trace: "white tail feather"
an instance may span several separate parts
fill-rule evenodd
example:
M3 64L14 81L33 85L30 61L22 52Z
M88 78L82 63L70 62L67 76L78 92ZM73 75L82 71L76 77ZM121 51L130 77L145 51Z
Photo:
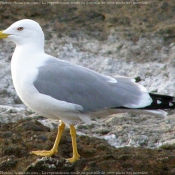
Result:
M141 109L143 110L137 109L116 109L117 112L122 113L124 112L136 114L145 114L157 116L162 117L166 117L167 116L167 112L166 112L162 110L157 109L159 110L145 110Z

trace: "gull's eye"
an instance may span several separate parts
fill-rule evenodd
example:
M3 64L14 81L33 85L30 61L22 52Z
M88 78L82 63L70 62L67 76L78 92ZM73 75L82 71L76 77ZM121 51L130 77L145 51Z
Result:
M18 27L17 30L19 31L21 31L25 28L21 27Z

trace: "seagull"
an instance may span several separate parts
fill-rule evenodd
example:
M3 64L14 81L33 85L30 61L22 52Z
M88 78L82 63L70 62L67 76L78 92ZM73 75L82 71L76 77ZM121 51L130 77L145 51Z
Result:
M175 97L166 95L148 93L145 87L135 82L134 79L122 76L112 77L101 74L87 68L65 61L59 59L45 53L44 48L44 34L39 24L31 19L23 19L14 23L6 29L0 32L0 39L6 39L15 43L16 47L12 57L11 66L11 71L13 83L16 91L18 95L25 105L37 113L47 118L61 120L55 142L51 150L45 150L33 151L30 153L40 156L45 156L50 157L58 152L58 147L62 133L66 125L70 127L70 133L72 141L73 156L67 160L72 163L80 159L80 156L77 148L75 124L81 121L90 124L92 118L102 117L121 112L127 112L139 114L146 114L158 116L166 116L166 112L161 109L170 109L175 108Z

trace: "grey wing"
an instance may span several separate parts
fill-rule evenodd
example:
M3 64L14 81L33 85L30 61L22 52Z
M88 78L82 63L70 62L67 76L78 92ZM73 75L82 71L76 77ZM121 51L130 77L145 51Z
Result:
M145 88L137 84L130 79L123 77L119 77L115 79L100 74L80 66L69 63L64 61L51 59L43 66L38 68L38 75L34 83L35 88L41 93L52 97L58 100L65 101L70 103L77 104L82 106L84 110L83 112L89 112L112 108L120 107L137 108L144 107L150 104L152 101Z

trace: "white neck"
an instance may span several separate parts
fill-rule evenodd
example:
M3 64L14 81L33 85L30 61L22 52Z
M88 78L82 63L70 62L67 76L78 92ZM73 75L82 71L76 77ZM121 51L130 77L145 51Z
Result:
M44 53L44 44L32 43L26 43L28 44L24 44L20 45L21 44L16 45L15 51L13 55L18 54L16 53L20 54L24 54L26 57L26 53L31 54L29 55L34 54L37 52L42 53Z

